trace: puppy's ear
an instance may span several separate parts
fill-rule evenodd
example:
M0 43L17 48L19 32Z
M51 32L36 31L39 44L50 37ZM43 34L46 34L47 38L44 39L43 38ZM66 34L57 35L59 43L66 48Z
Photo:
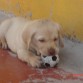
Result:
M35 33L33 33L30 37L27 42L28 46L28 49L33 48L34 44L34 39Z
M59 30L58 34L59 38L59 45L62 47L64 47L64 42L63 44L62 36Z
M23 38L23 40L27 48L28 49L29 49L33 38L35 34L35 32L34 32L30 34L29 35L30 32L26 31L28 30L25 30L22 36Z
M58 33L59 43L60 47L62 47L63 49L64 45L61 32L62 32L61 25L58 25L59 29L58 28Z
M26 46L27 42L27 37L28 39L27 35L28 37L27 32L28 31L24 31L22 35L23 40Z

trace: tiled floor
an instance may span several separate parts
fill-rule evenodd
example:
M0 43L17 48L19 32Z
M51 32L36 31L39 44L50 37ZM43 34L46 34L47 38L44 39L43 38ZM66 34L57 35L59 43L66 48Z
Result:
M75 83L83 83L82 79L83 80L82 78L80 78L78 79L77 77L73 76L73 74L67 72L57 67L57 68L40 69L34 68L29 67L27 64L22 62L16 58L13 57L9 55L7 51L5 50L0 49L0 83L73 83L75 81L76 81Z

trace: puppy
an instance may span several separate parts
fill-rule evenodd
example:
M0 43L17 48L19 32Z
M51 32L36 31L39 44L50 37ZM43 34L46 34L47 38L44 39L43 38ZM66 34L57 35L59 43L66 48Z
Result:
M23 61L28 63L29 64L33 67L41 67L42 62L41 60L41 56L49 56L47 55L56 56L59 52L59 48L58 41L60 45L63 46L62 37L61 39L60 30L60 25L57 23L55 23L49 20L43 20L39 19L39 20L30 21L24 18L18 17L13 17L15 18L11 18L4 21L0 24L0 45L3 49L7 49L7 45L9 49L15 53L16 53L18 58Z

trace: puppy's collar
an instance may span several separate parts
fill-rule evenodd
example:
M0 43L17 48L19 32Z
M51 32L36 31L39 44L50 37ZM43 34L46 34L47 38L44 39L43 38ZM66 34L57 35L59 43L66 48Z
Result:
M40 54L38 54L36 50L32 48L30 49L28 50L37 56L40 56Z

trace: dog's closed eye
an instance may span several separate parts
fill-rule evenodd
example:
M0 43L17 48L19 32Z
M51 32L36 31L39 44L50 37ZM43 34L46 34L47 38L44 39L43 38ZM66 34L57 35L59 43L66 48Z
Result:
M45 39L39 39L40 42L43 43L45 42Z

